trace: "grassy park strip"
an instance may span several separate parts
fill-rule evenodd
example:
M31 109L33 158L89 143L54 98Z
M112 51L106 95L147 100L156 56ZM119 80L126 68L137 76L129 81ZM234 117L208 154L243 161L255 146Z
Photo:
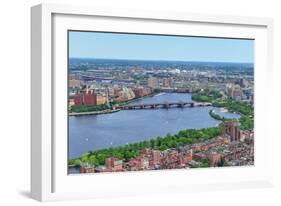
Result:
M184 146L188 144L192 144L201 142L210 139L214 138L221 134L222 130L221 126L216 127L199 129L189 129L180 131L174 135L168 134L163 137L159 137L146 141L142 141L137 143L129 144L123 146L98 150L94 151L90 151L78 158L70 160L68 164L71 167L79 167L82 162L87 162L93 165L97 166L105 164L105 159L109 157L115 157L127 161L140 155L142 150L146 148L161 150L162 151L171 148L175 148L180 146Z

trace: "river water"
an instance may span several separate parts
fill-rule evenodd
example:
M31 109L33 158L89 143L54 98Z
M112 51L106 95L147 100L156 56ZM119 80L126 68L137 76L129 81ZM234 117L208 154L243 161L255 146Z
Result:
M221 109L212 107L197 107L191 108L188 107L184 108L156 109L130 110L124 110L119 112L99 115L73 116L69 116L69 159L78 157L90 150L94 150L122 145L150 139L159 136L165 136L167 133L174 134L180 130L192 128L204 128L216 126L219 122L211 117L208 113L210 109L214 109L216 113L227 118L239 118L238 114L226 112L222 112ZM135 101L131 104L147 103L174 102L180 101L191 102L191 94L187 93L166 93Z

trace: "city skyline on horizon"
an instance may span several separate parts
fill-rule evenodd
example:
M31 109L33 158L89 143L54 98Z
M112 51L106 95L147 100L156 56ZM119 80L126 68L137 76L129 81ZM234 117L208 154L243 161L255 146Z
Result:
M230 39L222 38L202 37L180 36L157 35L147 34L136 34L101 32L75 31L69 31L69 39L68 46L69 58L92 59L132 60L139 61L168 61L191 62L200 62L235 63L254 63L254 40L242 39Z
M148 60L146 59L129 59L121 58L123 59L111 58L103 58L85 57L69 57L69 59L73 59L94 60L104 60L121 61L138 61L143 62L141 61L154 62L174 62L191 63L211 63L234 64L254 64L254 62L231 62L213 61L196 61L192 60L188 61L182 60L167 60L161 59L163 60L153 59Z

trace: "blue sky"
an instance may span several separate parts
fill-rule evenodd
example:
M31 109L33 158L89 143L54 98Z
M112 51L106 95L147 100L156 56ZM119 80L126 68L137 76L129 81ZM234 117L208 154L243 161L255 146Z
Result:
M69 31L69 57L84 58L107 58L112 59L157 60L199 61L226 62L246 62L253 63L254 55L254 40L212 38L192 37L167 36L151 35L122 34L116 33L90 32L85 32Z

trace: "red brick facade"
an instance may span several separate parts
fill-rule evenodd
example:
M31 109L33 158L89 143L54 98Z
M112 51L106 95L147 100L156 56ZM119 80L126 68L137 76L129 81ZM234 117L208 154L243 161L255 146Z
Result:
M80 93L82 94L77 94L74 98L75 106L83 106L81 105L90 106L95 106L97 103L97 98L95 93Z

